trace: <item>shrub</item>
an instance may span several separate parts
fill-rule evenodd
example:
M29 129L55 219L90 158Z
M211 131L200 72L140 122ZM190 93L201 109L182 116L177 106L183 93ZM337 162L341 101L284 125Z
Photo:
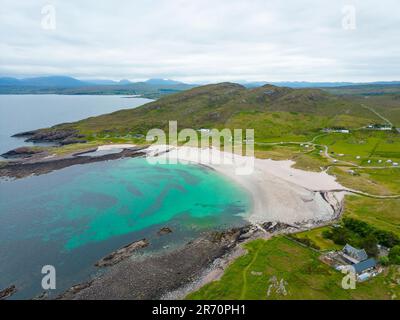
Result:
M391 264L395 264L400 265L400 245L397 245L392 248L391 249L388 256L389 260Z
M390 263L389 258L387 256L383 256L379 259L379 263L384 266L388 266Z
M375 257L379 254L377 245L378 243L376 237L372 234L370 234L363 239L362 240L360 244L360 247L364 248L368 255L369 256L371 256Z

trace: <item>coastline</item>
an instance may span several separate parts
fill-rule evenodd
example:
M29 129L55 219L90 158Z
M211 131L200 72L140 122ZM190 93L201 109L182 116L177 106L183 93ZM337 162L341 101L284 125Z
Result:
M247 175L237 175L234 164L213 163L206 155L227 156L220 151L213 149L202 149L190 147L156 146L114 145L110 144L60 157L33 158L16 162L0 167L0 176L19 178L35 174L43 174L73 165L130 157L140 157L149 156L151 160L163 161L166 157L170 160L199 165L214 170L246 190L252 197L252 209L245 218L250 223L246 227L222 231L217 241L214 232L204 235L171 252L162 253L144 259L127 255L124 260L106 269L105 273L87 282L74 286L57 298L59 299L181 299L204 284L219 279L228 265L246 251L240 246L243 242L259 238L268 238L278 233L289 233L313 228L337 219L341 213L343 197L347 189L336 182L334 177L324 173L309 172L292 168L293 161L276 161L265 159L254 159L254 172ZM99 151L114 151L120 151L92 157L87 154Z
M232 155L215 149L187 147L172 147L164 145L157 146L153 145L146 150L147 154L153 155L159 161L175 161L191 163L201 165L214 170L245 189L252 197L252 209L247 218L250 224L257 224L272 221L289 224L310 222L317 223L334 219L344 197L344 193L349 190L338 183L334 177L324 172L310 172L293 168L294 162L289 160L277 161L266 159L254 159L254 168L252 173L243 175L237 174L238 165L245 161L244 156L234 155L234 161L221 163L218 159L229 159Z

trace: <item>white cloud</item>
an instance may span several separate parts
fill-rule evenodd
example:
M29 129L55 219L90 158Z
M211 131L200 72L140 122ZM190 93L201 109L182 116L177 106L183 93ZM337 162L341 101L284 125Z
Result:
M0 11L0 75L23 76L53 74L63 74L84 78L143 79L153 77L173 78L188 81L259 80L358 81L391 80L400 78L400 42L399 36L400 18L399 14L400 4L399 0L381 0L378 5L372 0L333 1L302 0L284 1L252 0L212 0L85 1L24 1L2 0ZM56 7L56 29L52 31L41 29L41 8L50 3ZM352 4L356 9L356 30L343 30L342 25L342 6Z

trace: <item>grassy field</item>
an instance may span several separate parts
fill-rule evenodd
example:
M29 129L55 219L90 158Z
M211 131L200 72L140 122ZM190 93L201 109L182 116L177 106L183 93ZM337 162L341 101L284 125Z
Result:
M325 167L331 163L328 160L320 155L319 150L311 146L307 147L296 144L268 145L257 144L255 147L255 156L261 159L284 160L291 160L295 161L294 167L297 168L310 171L321 171L321 168Z
M357 190L376 195L396 195L400 193L400 168L370 169L364 169L360 168L336 166L329 169L329 174L334 175L341 184L346 187ZM355 173L349 173L350 169Z
M400 236L400 199L383 199L385 200L356 196L346 196L344 216L355 218L366 222L382 230L391 231Z
M329 230L330 226L324 226L326 227L316 228L311 230L298 233L291 235L295 238L300 239L308 239L312 241L321 251L330 250L337 250L342 249L342 246L337 245L332 241L330 239L326 239L322 236L322 232L326 230Z
M352 132L349 134L334 133L322 136L316 139L315 143L326 145L329 149L332 156L339 160L349 161L355 164L365 166L393 166L385 161L390 160L394 162L399 162L400 156L400 137L399 133L361 130ZM367 163L369 159L371 163ZM380 159L382 162L378 163Z
M357 283L356 290L343 290L341 284L342 274L318 260L319 253L311 250L283 237L276 237L269 240L255 240L244 245L248 253L234 261L226 270L221 279L210 283L188 296L187 299L255 299L259 300L292 299L391 299L395 297L400 297L400 287L397 283L400 279L400 270L396 267L392 267L384 274L379 275L375 278L363 283ZM286 291L286 295L278 289L281 282Z

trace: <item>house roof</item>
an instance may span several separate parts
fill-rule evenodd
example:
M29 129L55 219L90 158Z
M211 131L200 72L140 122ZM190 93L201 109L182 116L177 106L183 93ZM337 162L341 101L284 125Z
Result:
M376 261L374 258L370 258L366 260L353 265L354 268L356 273L361 273L366 270L370 268L372 268L376 266Z
M347 243L343 249L343 252L359 261L363 261L369 258L365 250L363 249L359 249L355 248L348 244Z

